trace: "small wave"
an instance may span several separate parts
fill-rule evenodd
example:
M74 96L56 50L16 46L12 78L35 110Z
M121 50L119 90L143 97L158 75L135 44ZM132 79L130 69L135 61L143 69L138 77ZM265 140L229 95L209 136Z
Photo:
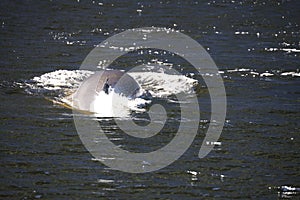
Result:
M106 179L98 179L97 182L100 183L106 183L104 184L114 183L115 181L116 180Z
M281 76L289 76L296 77L300 77L300 73L298 72L285 72L281 73Z
M264 48L265 51L270 52L283 51L289 53L300 53L300 50L295 48L278 48L275 47L271 48Z
M259 71L255 69L241 68L234 68L236 69L231 69L220 71L219 70L219 74L221 74L225 77L227 77L233 75L238 75L242 77L254 77L252 78L259 77L283 77L281 78L288 77L300 77L300 70L298 69L294 71L285 71L277 70L265 71L259 72Z
M278 194L279 197L281 198L285 198L289 199L300 195L300 189L299 187L284 185L277 187L269 187L269 190L277 190Z

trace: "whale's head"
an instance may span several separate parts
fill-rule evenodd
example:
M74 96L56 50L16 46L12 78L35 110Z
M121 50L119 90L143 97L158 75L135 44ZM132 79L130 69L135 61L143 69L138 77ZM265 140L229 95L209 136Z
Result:
M109 95L110 91L114 90L114 93L119 94L128 98L135 98L140 91L140 87L138 83L128 74L118 70L106 70L104 71L98 71L96 72L85 80L82 83L78 89L73 96L73 107L77 109L86 111L90 111L90 107L93 102L98 94L101 93Z

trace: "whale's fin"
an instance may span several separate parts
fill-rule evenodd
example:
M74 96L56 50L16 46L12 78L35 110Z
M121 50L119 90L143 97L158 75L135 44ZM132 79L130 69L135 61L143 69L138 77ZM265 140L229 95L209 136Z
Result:
M108 80L110 79L107 78L105 83L103 87L103 91L107 94L109 93L109 87L110 87L108 83Z

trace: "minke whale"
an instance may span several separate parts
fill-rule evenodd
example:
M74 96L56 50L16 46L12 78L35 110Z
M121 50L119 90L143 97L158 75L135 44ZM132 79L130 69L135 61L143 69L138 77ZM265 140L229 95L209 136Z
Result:
M80 86L75 93L71 95L72 97L72 107L84 111L90 111L90 107L93 102L98 94L102 92L108 95L112 92L119 94L128 98L132 99L136 98L140 96L146 96L141 93L141 89L139 85L131 76L124 72L117 70L105 70L103 71L97 71L92 75L82 82ZM149 92L146 92L146 95L150 95Z

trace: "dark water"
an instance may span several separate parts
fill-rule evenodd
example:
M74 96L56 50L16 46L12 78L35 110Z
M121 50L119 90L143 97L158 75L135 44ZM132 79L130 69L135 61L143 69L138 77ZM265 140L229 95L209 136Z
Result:
M13 1L5 0L0 2L0 57L1 77L0 88L1 110L1 165L1 199L160 199L254 199L299 198L299 193L290 191L284 186L300 187L299 159L300 81L299 76L281 75L285 72L299 73L300 65L299 55L300 45L300 1L245 1L78 1ZM29 95L15 84L58 69L74 70L78 69L82 61L95 45L113 35L129 28L142 27L146 26L167 27L179 30L196 40L206 48L220 69L225 71L224 78L228 101L227 120L220 139L221 144L205 158L199 159L197 155L207 127L205 119L209 113L209 98L206 92L198 96L203 108L198 136L187 152L170 166L156 172L144 174L131 174L110 170L100 162L94 161L82 144L78 136L74 125L71 111L47 101L41 95ZM235 68L240 69L246 68L248 71L229 72ZM171 131L166 131L165 138L173 136ZM266 72L274 74L269 77L261 76ZM261 74L253 77L252 71Z

